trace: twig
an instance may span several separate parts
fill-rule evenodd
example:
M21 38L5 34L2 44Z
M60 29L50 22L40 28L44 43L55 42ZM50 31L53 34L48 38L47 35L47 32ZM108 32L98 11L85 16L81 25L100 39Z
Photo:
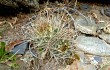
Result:
M14 28L11 22L6 22L12 27L10 28Z
M64 8L62 8L71 18L73 22L74 28L76 25L74 22L75 20L69 12Z
M75 0L74 10L75 8L76 10L77 0Z
M6 62L13 58L20 50L20 48L18 51L5 61Z

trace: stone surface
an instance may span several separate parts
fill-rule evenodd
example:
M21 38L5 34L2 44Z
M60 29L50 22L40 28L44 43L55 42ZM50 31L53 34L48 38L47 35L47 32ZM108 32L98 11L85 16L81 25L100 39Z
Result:
M14 50L13 48L11 52L14 54L17 52L17 54L24 54L26 50L29 46L29 42L25 41L26 42L23 42L15 46Z
M104 10L104 14L109 17L110 17L110 8Z
M79 7L80 9L86 11L88 11L92 8L88 5L90 4L81 4Z
M21 6L30 7L37 8L38 6L38 0L0 0L0 4L2 5L11 7L16 8Z
M85 16L84 18L84 16L82 17L80 16L76 18L75 23L75 28L79 31L85 34L97 35L99 33L96 31L104 29L105 30L103 31L110 32L110 26L107 27L105 26L108 25L104 22L96 23L94 19L92 18L90 18ZM107 29L104 28L106 27Z
M96 61L99 63L102 63L102 58L99 56L95 56L94 59Z
M76 40L76 44L77 48L78 48L83 51L87 53L88 53L101 56L110 56L110 45L108 44L104 41L96 37L88 37L82 36L78 36Z
M82 32L83 33L87 34L91 34L95 35L97 30L97 27L95 21L90 19L89 17L80 17L80 16L76 18L75 23L75 28Z
M110 43L110 34L107 34L103 33L99 35L99 37L106 41L108 43Z

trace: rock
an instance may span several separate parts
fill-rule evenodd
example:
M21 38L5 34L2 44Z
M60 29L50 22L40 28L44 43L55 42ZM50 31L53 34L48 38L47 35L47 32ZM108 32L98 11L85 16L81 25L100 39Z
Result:
M100 63L102 62L102 58L99 56L95 56L94 59L95 60Z
M94 37L88 37L82 36L78 36L76 39L76 47L85 52L88 53L101 56L110 56L110 45L108 44L104 41L98 38Z
M102 62L102 58L99 56L95 56L91 58L91 63L95 65L101 64Z
M85 16L86 17L82 17L80 16L76 18L75 23L75 28L81 32L86 34L97 35L98 35L98 32L96 31L103 30L106 26L107 24L105 22L101 22L96 24L94 20L94 19L91 18L90 20L90 18ZM110 31L109 26L106 28L109 28L105 30L108 31L106 30Z
M0 4L2 5L11 7L16 8L22 6L29 7L38 8L39 4L38 6L38 0L0 0Z
M107 34L103 33L99 35L99 37L106 41L108 43L110 43L110 34Z
M104 29L106 27L107 23L103 22L100 22L96 24L98 28L96 29L99 30Z
M21 43L17 45L16 45L14 49L12 49L11 53L16 54L14 53L19 54L24 54L26 50L29 46L29 42L25 41Z
M110 8L104 10L104 14L109 17L110 17Z
M100 13L103 17L104 13L104 11L103 7L100 11Z
M83 33L88 34L96 35L97 27L97 25L96 25L94 20L87 17L82 17L80 16L76 18L75 23L75 28Z
M81 4L79 7L80 9L86 11L88 11L92 8L88 5L90 4Z
M70 15L71 14L75 13L75 10L69 10Z

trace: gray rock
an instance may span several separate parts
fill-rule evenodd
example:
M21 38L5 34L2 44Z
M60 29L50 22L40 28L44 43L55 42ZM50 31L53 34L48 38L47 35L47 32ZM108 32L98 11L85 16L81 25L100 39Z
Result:
M76 18L75 23L75 28L83 33L88 34L96 35L97 27L97 26L94 20L89 18L90 17L84 17L80 16Z
M11 7L16 8L22 6L29 7L36 8L40 5L38 5L38 0L0 0L0 4L2 5Z
M102 58L99 56L95 56L94 59L96 61L99 63L102 63Z
M88 5L90 4L81 4L79 8L82 10L87 11L88 11L92 8Z
M104 10L104 14L109 17L110 17L110 8Z
M93 18L85 17L87 16L83 17L85 16L81 17L83 16L78 16L75 21L75 28L79 31L86 34L97 35L99 33L96 31L103 29L104 29L107 24L102 22L103 23L96 24L96 23ZM108 27L108 32L110 30ZM107 30L106 29L106 31L107 31Z
M104 11L103 7L100 11L100 13L103 17L104 13Z
M29 42L26 41L21 43L17 45L16 45L14 49L12 49L11 53L16 54L14 53L19 54L24 54L26 50L29 46Z
M78 48L83 51L87 53L88 53L101 56L110 56L110 45L105 42L105 41L100 39L96 37L90 37L82 36L78 36L76 40L76 44L77 48Z
M99 35L99 37L106 41L106 42L110 44L110 34L107 34L103 33Z

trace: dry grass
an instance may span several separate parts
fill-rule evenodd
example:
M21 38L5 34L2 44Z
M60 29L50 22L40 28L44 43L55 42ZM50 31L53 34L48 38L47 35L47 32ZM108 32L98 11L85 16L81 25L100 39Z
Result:
M22 31L28 40L33 41L34 45L34 47L30 48L31 49L29 50L34 49L37 51L38 55L39 56L34 56L39 59L40 62L39 65L40 66L44 65L43 66L42 68L44 68L43 70L46 68L46 70L54 70L50 68L51 66L49 65L53 65L52 68L56 68L59 69L56 66L60 65L58 64L64 65L71 64L74 60L74 56L75 52L74 50L73 39L75 35L74 28L75 27L71 25L74 25L74 19L71 14L69 14L68 10L67 12L65 5L64 7L60 7L50 8L46 6L43 10L38 13L38 15L34 16L37 18L33 20L31 18L31 20L27 25L23 26L23 27ZM53 64L50 62L54 62Z

